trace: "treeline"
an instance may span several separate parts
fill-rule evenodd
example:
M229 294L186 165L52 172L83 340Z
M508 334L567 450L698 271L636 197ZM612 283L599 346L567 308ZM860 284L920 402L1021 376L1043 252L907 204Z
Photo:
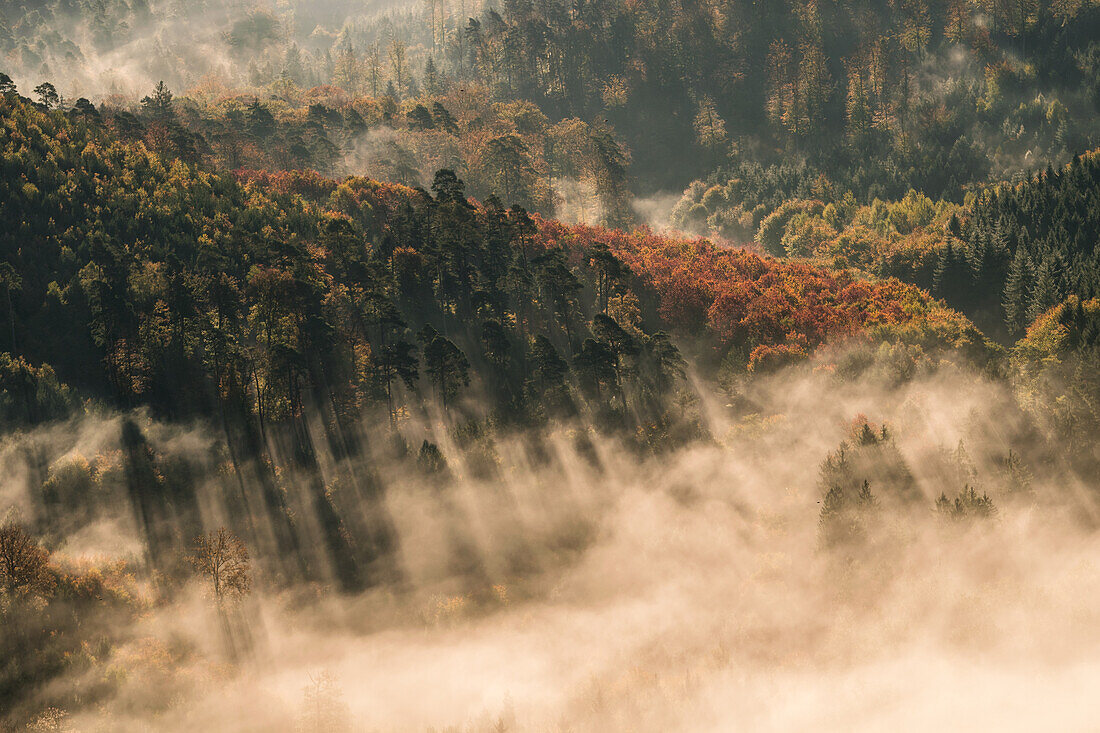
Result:
M975 523L994 520L1000 511L987 492L992 488L1006 503L1031 498L1033 474L1021 456L1010 449L1004 454L972 455L962 442L950 450L941 448L919 469L924 481L919 481L896 444L888 424L874 425L861 415L852 422L849 435L822 463L819 470L818 489L821 495L819 519L819 541L822 548L830 549L857 569L869 558L894 551L900 544L916 541L911 520L901 519L933 510L945 529L965 528Z
M150 29L174 28L158 43L137 44L160 76L189 96L233 97L245 93L271 100L293 100L327 86L358 102L398 109L397 120L420 105L431 114L436 97L471 92L492 101L533 103L552 124L575 118L612 131L623 149L633 151L637 190L677 188L698 176L723 185L744 162L776 163L780 158L801 157L816 177L823 174L865 203L875 198L898 198L912 187L934 198L958 199L975 184L1002 178L1029 165L1066 161L1072 153L1093 146L1100 101L1100 11L1095 2L1052 3L973 0L769 4L732 0L673 5L602 0L580 3L508 1L501 6L459 6L439 0L407 12L377 16L337 3L322 9L296 2L277 12L214 2L209 10L225 24L216 30L165 2L99 4L83 17L67 3L46 3L46 10L7 20L9 34L0 33L0 44L25 79L80 78L95 50L70 47L92 34L104 49L154 34ZM191 57L198 42L225 55L195 60L186 79L174 73L173 58Z
M960 233L967 246L944 253L937 280L939 291L949 302L966 312L1002 317L1010 335L1019 336L1038 316L1072 294L1086 301L1100 294L1100 151L1075 157L1068 166L1056 170L1050 167L1019 184L996 187L981 196L963 222ZM964 258L970 269L961 267Z
M923 356L955 358L959 353L979 367L995 356L984 336L963 316L934 301L926 292L893 278L870 280L850 271L837 270L808 263L777 260L744 250L720 247L708 241L657 236L644 229L632 233L604 231L581 225L567 227L555 222L543 222L541 230L548 243L605 241L612 251L654 288L657 314L694 349L697 361L704 367L718 367L722 373L767 372L807 359L822 343L872 335L877 341L912 347Z
M1053 436L1065 457L1065 461L1082 475L1095 475L1100 462L1100 449L1095 438L1100 427L1100 337L1100 298L1085 299L1071 294L1065 300L1038 317L1015 347L1012 354L1012 374L1019 401L1038 423Z
M143 408L173 424L196 423L218 437L209 450L211 465L167 464L139 423L121 425L122 486L135 513L151 569L168 578L199 521L197 481L207 475L229 525L261 554L271 583L313 580L351 591L395 578L394 531L382 498L391 479L378 475L378 461L394 461L397 474L447 486L450 466L461 465L480 480L491 480L499 467L492 440L506 431L528 436L535 461L551 460L540 443L550 420L576 424L578 450L586 450L588 430L599 429L640 451L660 451L702 435L680 353L660 328L646 284L599 240L565 249L540 238L537 221L519 207L505 208L493 197L476 206L453 171L438 171L431 192L354 177L337 182L312 173L243 173L240 178L212 173L116 140L79 110L49 110L9 93L0 102L0 255L4 293L3 424L9 430L79 413L85 400L120 408ZM95 516L97 495L91 469L77 471L63 484L68 516ZM27 454L30 481L45 485L51 469L42 453ZM56 531L44 496L42 532Z
M589 122L605 118L638 156L634 168L642 187L677 186L691 176L744 160L775 161L780 154L804 155L816 169L853 186L860 199L898 196L911 187L935 197L959 198L970 184L1020 168L1019 159L1060 159L1093 143L1097 104L1095 49L1100 13L1093 3L1047 5L1024 2L789 3L709 2L674 6L609 0L579 4L510 2L485 8L467 20L446 3L431 3L427 18L392 19L386 23L347 23L332 49L316 59L321 77L353 94L392 94L399 100L458 86L480 85L495 99L532 101L553 120L577 116ZM284 69L272 68L268 84L279 84L294 59ZM412 37L421 41L420 47L404 45Z
M68 109L79 113L89 125L104 127L120 140L143 142L153 152L194 165L228 171L244 168L283 170L315 170L327 175L356 174L411 186L429 183L434 172L445 167L461 174L472 196L482 200L498 192L503 201L537 212L625 226L636 218L630 205L629 154L605 124L591 126L576 117L553 123L530 102L492 103L485 94L461 92L399 103L389 96L355 99L332 86L265 100L245 94L227 97L192 88L193 97L179 99L162 81L136 106L93 105L84 97L65 105L52 82L42 82L32 92L43 109ZM9 76L0 73L0 92L13 95L18 91Z
M683 357L665 328L691 349L705 375L765 371L805 359L820 344L866 335L940 357L957 348L981 364L992 352L968 320L897 280L872 281L809 264L778 261L708 243L551 222L491 197L474 204L454 171L438 170L430 191L353 177L337 181L315 173L243 171L228 177L149 150L143 142L120 142L84 107L51 110L9 92L0 102L0 265L3 312L0 409L7 429L65 418L89 400L121 408L144 408L173 424L198 423L217 434L206 465L177 464L160 454L137 420L121 425L121 485L135 511L152 569L170 578L182 544L199 529L198 476L211 476L229 526L255 548L272 583L315 580L353 591L395 577L394 531L383 501L388 482L377 470L392 460L396 474L446 487L455 466L478 480L492 481L500 467L493 440L508 431L527 441L534 462L551 460L542 441L550 423L570 425L577 453L596 462L588 434L597 429L636 450L653 453L705 436ZM51 489L72 515L94 516L102 471L85 465ZM30 477L47 487L53 468L38 454L27 454ZM44 532L59 531L43 495Z
M147 607L136 594L133 568L120 561L93 565L50 556L40 542L16 522L5 520L0 524L0 613L5 629L0 638L0 729L16 731L18 723L28 724L38 716L45 730L50 722L60 723L60 715L53 722L49 713L61 713L56 708L36 716L45 706L32 693L61 674L94 670L99 656L113 650L113 644ZM46 695L50 704L70 705L82 694L90 701L104 700L113 692L113 684L103 675L94 675L79 691Z

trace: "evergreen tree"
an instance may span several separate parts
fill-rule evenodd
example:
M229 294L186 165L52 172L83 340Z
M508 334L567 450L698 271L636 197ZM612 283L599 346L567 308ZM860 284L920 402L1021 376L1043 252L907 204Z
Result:
M1015 335L1021 332L1028 324L1027 318L1032 300L1031 296L1034 275L1031 260L1025 248L1021 246L1017 250L1010 267L1004 290L1002 302L1005 313L1005 321L1011 335Z
M463 352L450 340L437 334L427 344L424 349L424 359L427 372L431 378L437 395L445 409L449 407L458 393L460 388L469 385L469 364Z
M970 306L973 302L973 288L974 280L972 267L962 246L950 242L943 249L934 276L934 293L952 303L956 303L965 308Z
M1035 272L1034 286L1030 303L1027 312L1028 323L1034 322L1037 317L1061 301L1061 297L1055 273L1053 256L1044 258Z
M38 98L41 105L47 109L53 109L60 106L61 98L53 84L47 82L43 82L34 88L34 93Z
M166 85L164 81L160 81L156 86L152 95L144 97L141 101L143 111L145 115L155 122L167 123L174 119L174 112L173 95Z
M430 55L425 64L425 68L423 78L423 91L429 96L437 96L443 93L443 86L442 79L437 69L433 59Z

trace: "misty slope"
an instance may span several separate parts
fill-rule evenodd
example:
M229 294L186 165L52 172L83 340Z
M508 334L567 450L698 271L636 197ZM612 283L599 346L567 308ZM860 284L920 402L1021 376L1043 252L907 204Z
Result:
M643 458L596 433L585 450L568 430L546 429L543 458L534 461L524 436L497 434L490 443L496 466L486 474L484 455L437 425L417 425L444 450L446 470L380 450L322 465L329 495L346 519L377 516L378 507L356 494L356 471L377 471L395 539L394 561L401 574L362 593L343 593L325 572L315 584L288 584L265 541L260 511L247 520L231 511L236 490L258 499L226 473L218 436L137 416L92 416L7 436L0 445L4 499L25 507L23 518L40 517L56 586L5 603L0 648L1 725L58 721L63 730L346 731L550 729L668 731L827 729L917 729L996 717L1009 705L1017 722L1081 725L1075 690L1091 681L1097 637L1095 504L1088 484L1043 462L1044 440L1032 433L1004 384L950 366L896 383L871 374L850 381L822 369L791 370L754 380L750 391L765 414L739 421L709 402L707 427L720 438ZM239 525L257 560L255 589L240 602L219 604L202 594L206 584L173 566L151 572L129 485L135 475L178 501L193 490L203 526ZM301 556L326 569L312 507L301 500L307 476L286 466L279 478L306 544ZM147 442L142 450L126 449L126 420L139 424ZM881 424L850 418L862 410L881 416ZM27 469L45 458L50 469L40 477ZM183 518L165 512L162 527Z
M3 288L0 367L0 549L20 548L29 571L0 568L0 728L233 731L460 730L694 731L941 727L1005 713L1030 724L1082 725L1073 694L1092 682L1097 650L1097 436L1099 303L1072 299L1041 316L1007 361L966 318L911 284L687 239L563 224L488 200L470 201L454 172L439 171L430 191L354 177L336 181L311 172L213 172L115 137L91 105L49 111L9 93L0 101L0 282ZM214 542L225 527L247 573L224 598L200 542ZM1038 666L1050 672L1031 699Z

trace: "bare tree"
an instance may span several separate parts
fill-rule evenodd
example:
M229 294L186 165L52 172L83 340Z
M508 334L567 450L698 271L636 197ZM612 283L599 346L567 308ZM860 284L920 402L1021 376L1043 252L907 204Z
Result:
M216 601L220 604L226 597L237 597L245 595L251 587L251 564L248 550L245 543L224 527L218 530L197 537L189 560L196 571L210 582Z
M0 585L7 596L24 595L44 595L52 589L53 578L48 569L49 556L46 550L40 547L35 539L13 520L0 526Z
M402 41L392 38L388 47L388 50L395 87L400 98L404 96L406 84L406 59L407 45Z
M351 730L348 708L342 697L340 690L333 675L325 670L316 677L310 676L310 684L303 689L303 707L297 728L300 733L333 733Z
M364 60L368 83L370 85L372 98L377 98L379 95L379 90L382 79L382 62L377 44L372 44L367 47Z

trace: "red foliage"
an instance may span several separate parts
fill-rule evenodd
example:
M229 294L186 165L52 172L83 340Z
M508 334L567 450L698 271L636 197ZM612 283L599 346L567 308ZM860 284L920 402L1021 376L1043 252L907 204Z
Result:
M962 317L945 309L923 291L894 279L875 281L859 279L849 271L837 271L801 262L774 259L743 250L721 248L704 239L664 237L642 228L631 233L539 220L542 246L561 246L568 251L584 250L602 241L639 276L650 284L659 296L658 311L673 329L694 333L705 323L724 350L736 344L756 346L750 357L750 368L768 368L802 358L827 339L851 335L875 326L916 325L923 331L931 322L949 339L969 325Z
M800 344L781 344L776 346L764 345L758 346L751 352L748 367L748 371L757 373L775 371L785 366L799 362L808 358L808 354L804 346Z
M275 171L241 169L234 172L238 181L245 185L257 185L266 192L277 194L291 194L300 195L308 200L317 201L324 199L334 191L337 185L335 181L311 170Z

